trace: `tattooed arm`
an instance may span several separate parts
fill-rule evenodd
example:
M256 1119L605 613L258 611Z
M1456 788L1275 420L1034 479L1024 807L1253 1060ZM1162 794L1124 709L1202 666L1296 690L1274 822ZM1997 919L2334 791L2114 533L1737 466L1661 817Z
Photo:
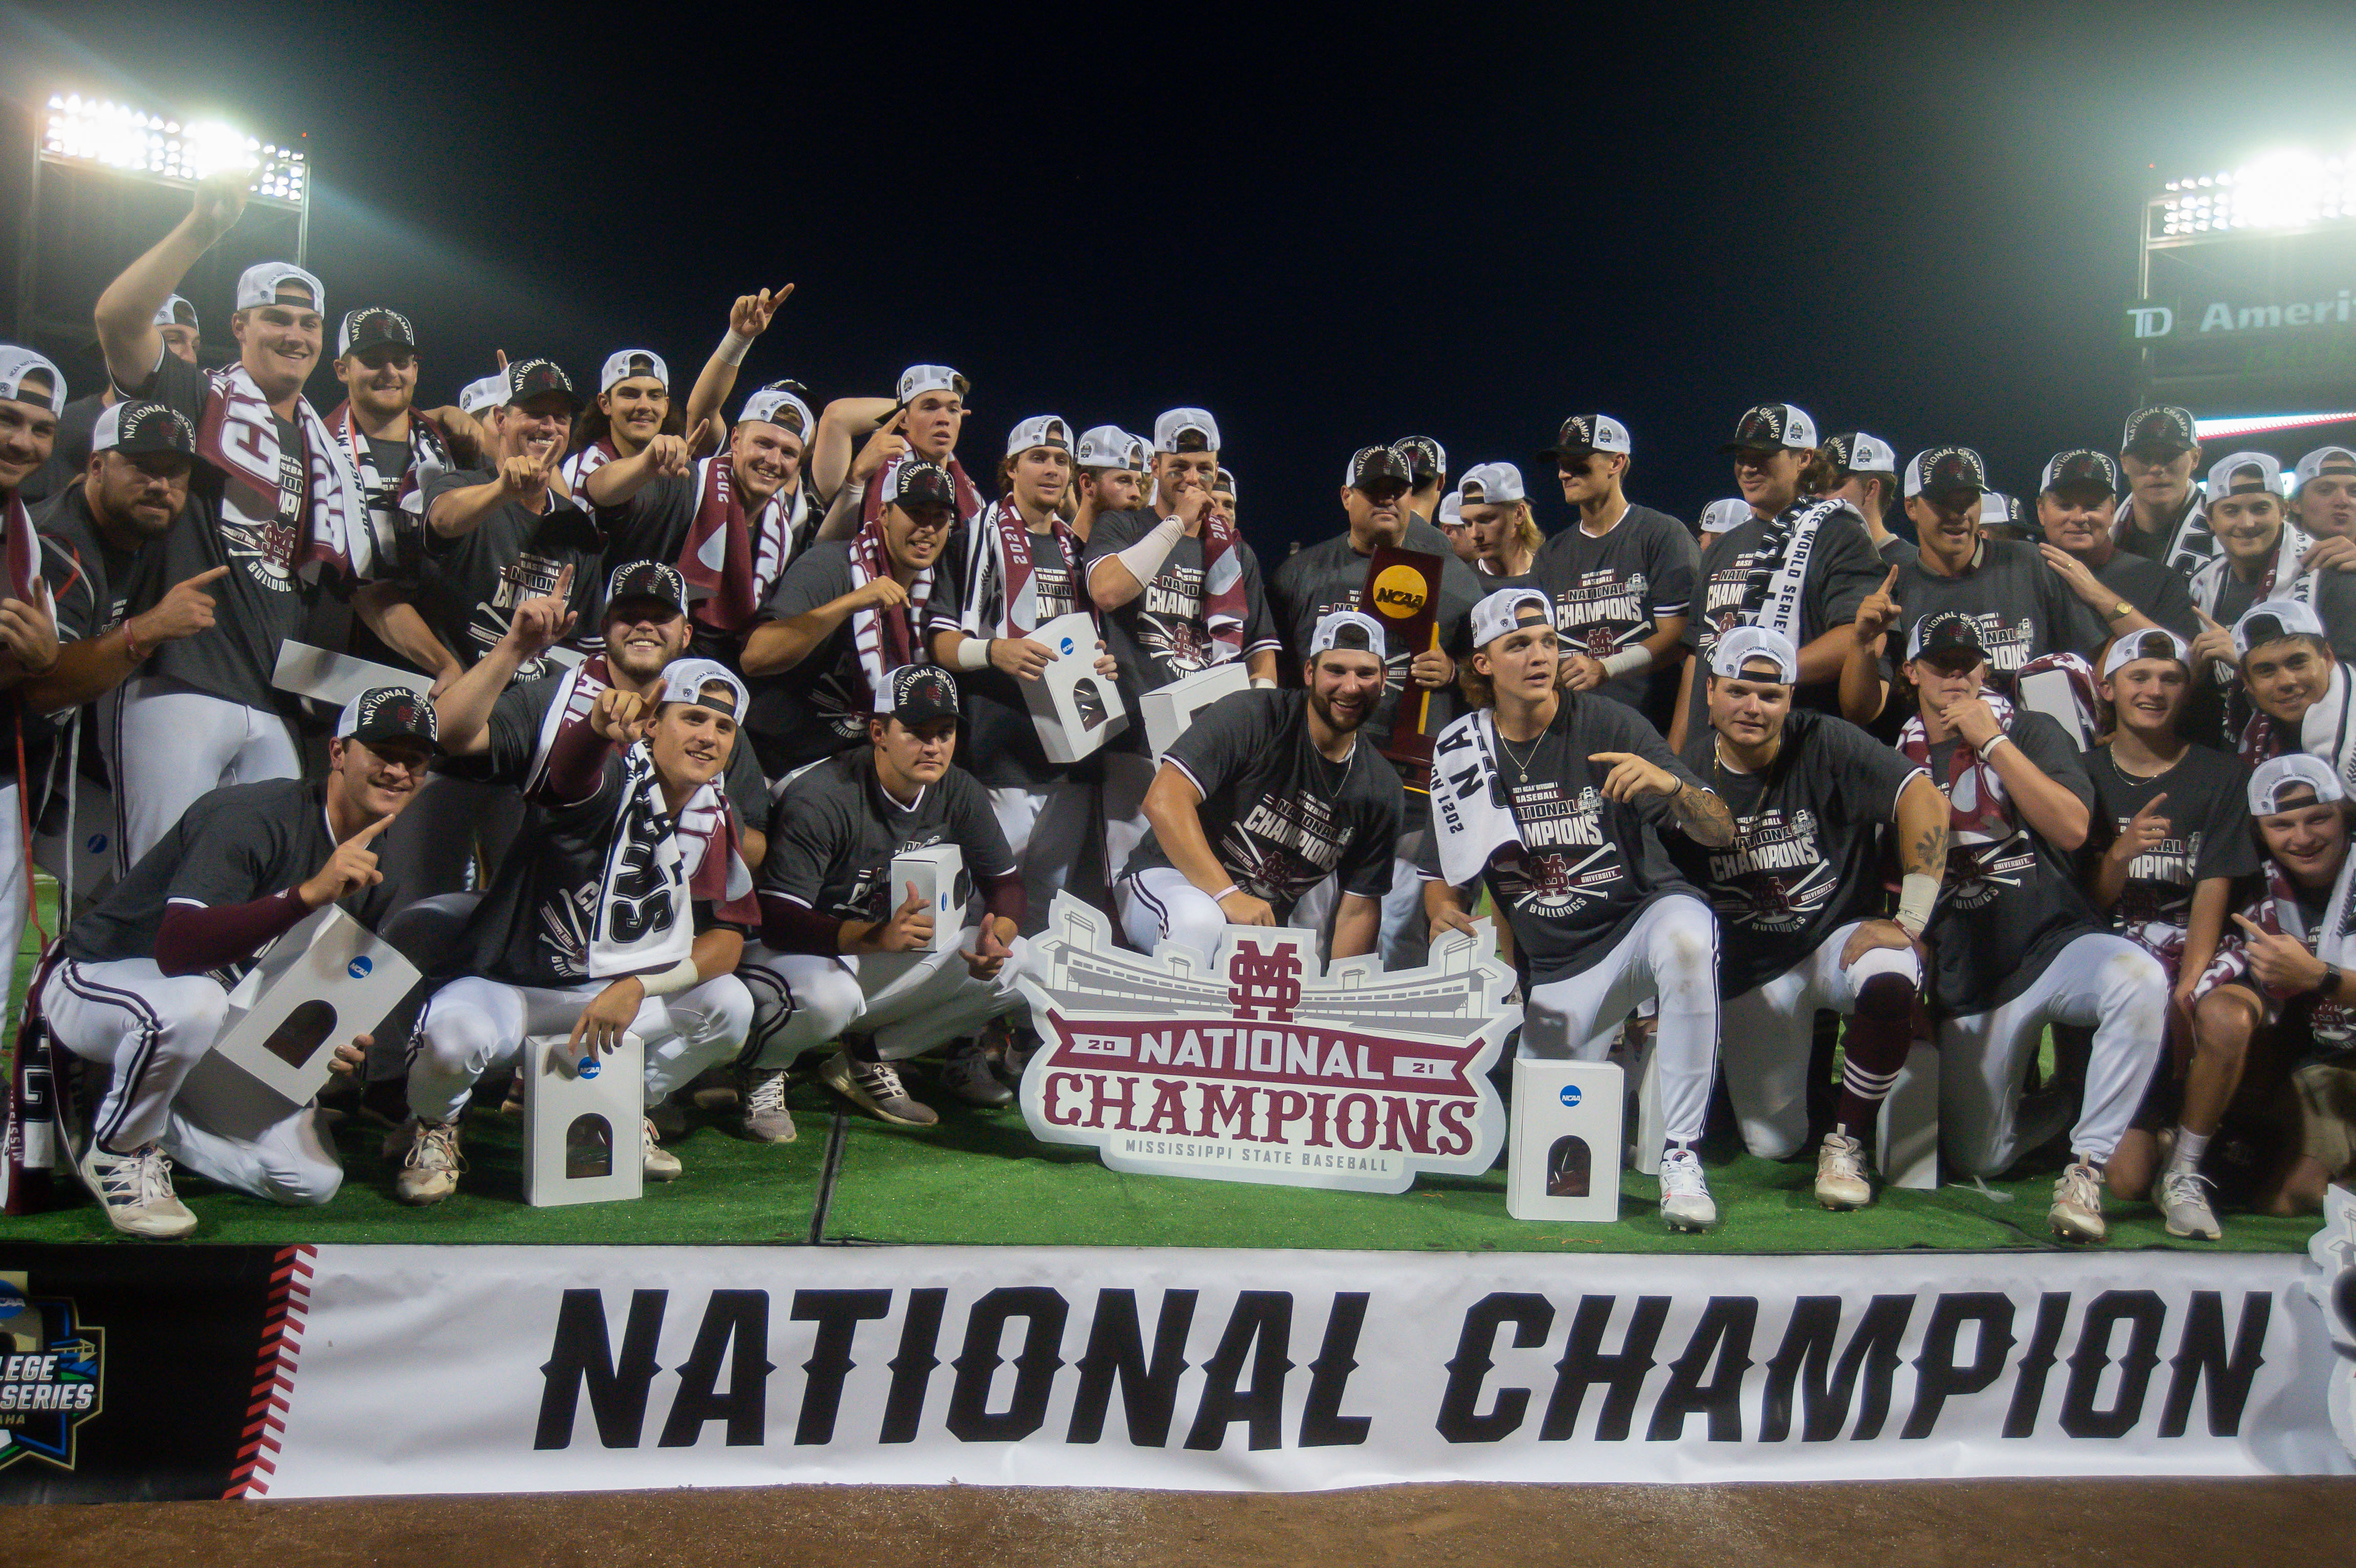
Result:
M1926 773L1915 775L1900 793L1894 816L1901 873L1926 875L1936 880L1944 876L1949 845L1950 805L1946 797Z
M1696 843L1708 848L1722 847L1732 841L1733 827L1730 809L1714 792L1642 755L1631 752L1596 752L1589 759L1610 769L1600 786L1604 796L1614 801L1633 803L1645 796L1665 796L1666 813L1673 825Z
M1707 848L1720 848L1732 842L1734 832L1730 811L1721 797L1706 787L1688 784L1670 801L1669 811L1672 820L1687 837Z

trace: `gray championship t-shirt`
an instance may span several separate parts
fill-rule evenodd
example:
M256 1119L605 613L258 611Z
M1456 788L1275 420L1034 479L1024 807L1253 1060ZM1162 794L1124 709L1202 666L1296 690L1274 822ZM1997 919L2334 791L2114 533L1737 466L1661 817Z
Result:
M986 787L1039 790L1076 771L1095 768L1093 756L1075 765L1049 763L1018 679L993 666L955 672L962 698L964 729L959 741L962 762ZM978 572L971 552L985 526L977 518L952 559L945 550L928 614L926 640L944 631L963 630L962 618L971 613L984 628L998 624L1004 613L1002 583L996 572ZM1053 532L1028 535L1039 625L1083 607L1076 596L1079 541L1072 539L1068 555ZM1097 653L1091 646L1073 656L1093 661Z
M2035 546L2014 540L1982 539L1976 563L1954 577L1940 575L1923 566L1919 556L1899 563L1894 594L1901 613L1886 635L1884 663L1890 667L1902 663L1913 626L1930 615L1955 611L1968 616L1976 626L1990 664L1989 689L2012 696L2017 674L2025 665L2050 653L2072 652L2093 658L2108 636L2107 628L2045 561Z
M791 670L747 679L751 701L745 723L765 774L779 779L808 763L851 747L864 747L874 700L855 645L858 613L848 615ZM788 566L770 596L763 619L784 623L820 608L855 590L849 540L819 541ZM953 589L937 564L927 602L877 611L878 614L905 617L916 663L930 663L923 627L932 613L930 601Z
M1117 661L1123 704L1134 714L1144 693L1210 667L1215 645L1203 619L1204 546L1199 536L1182 536L1139 596L1102 616L1107 646ZM1244 600L1240 657L1281 647L1280 636L1269 611L1258 561L1248 542L1237 539ZM1083 571L1103 557L1119 552L1158 527L1162 518L1150 508L1107 513L1096 520L1083 556ZM1141 720L1108 744L1108 749L1141 753L1147 750Z
M2109 912L2109 926L2158 954L2180 944L2189 923L2194 885L2202 880L2254 877L2261 867L2247 806L2247 770L2237 758L2195 743L2163 774L2147 779L2120 770L2109 747L2095 747L2081 758L2095 794L2089 835L2079 859L2090 884L2094 868L2130 821L2162 795L2159 812L2169 823L2170 835L2131 862L2120 898ZM2224 935L2237 932L2228 916Z
M903 852L950 842L959 847L967 873L976 884L1010 873L1015 863L981 784L955 764L905 805L886 794L877 778L872 748L830 757L791 780L780 795L769 822L768 846L757 880L762 896L782 898L834 919L874 922L888 919L906 895L891 886L891 861Z
M1668 848L1682 870L1709 899L1720 921L1720 988L1724 997L1738 997L1798 966L1844 923L1879 915L1886 902L1878 851L1880 827L1892 822L1899 794L1922 770L1857 727L1835 717L1800 709L1789 714L1779 754L1761 773L1740 773L1719 761L1713 728L1689 738L1682 760L1727 802L1735 824L1735 840L1724 848L1706 848L1677 834L1668 836Z
M1588 535L1577 520L1547 539L1535 554L1530 577L1554 602L1556 624L1566 653L1578 652L1598 660L1633 646L1655 634L1659 618L1687 615L1697 582L1697 556L1693 535L1678 518L1633 503L1616 523L1601 537ZM1595 689L1645 713L1664 727L1675 695L1675 669L1665 695L1661 693L1658 669L1614 677Z
M517 603L552 593L566 565L574 570L566 604L584 625L594 625L604 587L597 578L601 542L591 516L571 502L552 496L548 511L537 514L512 498L500 500L471 531L445 539L427 523L422 536L426 564L417 593L417 608L429 625L462 664L471 667L503 638ZM456 470L434 476L422 497L426 513L446 493L492 482L498 476L481 470ZM559 668L544 656L520 666L517 679L537 679Z
M1704 682L1718 634L1745 621L1744 606L1757 573L1772 571L1779 560L1766 553L1766 524L1754 516L1713 539L1700 557L1697 607L1688 616L1685 637L1694 666L1687 732L1688 738L1708 730ZM1862 601L1879 587L1887 574L1863 526L1852 516L1837 512L1823 519L1801 582L1800 624L1793 641L1802 648L1831 628L1852 623ZM1794 706L1835 714L1839 711L1837 677L1798 687Z
M1200 712L1162 760L1186 775L1202 796L1198 815L1205 838L1240 890L1269 902L1281 924L1301 895L1332 874L1343 891L1379 900L1390 888L1406 795L1393 767L1372 748L1362 729L1348 758L1336 763L1318 751L1310 735L1306 692L1260 689L1231 693ZM1121 875L1172 864L1151 831L1134 849Z

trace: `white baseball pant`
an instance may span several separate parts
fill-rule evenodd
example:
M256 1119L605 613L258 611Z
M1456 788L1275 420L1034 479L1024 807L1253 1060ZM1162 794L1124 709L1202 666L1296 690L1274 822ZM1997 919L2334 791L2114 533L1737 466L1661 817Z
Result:
M84 1060L111 1071L111 1081L92 1119L91 1136L108 1153L127 1154L163 1138L172 1105L193 1065L209 1051L224 1024L228 1004L225 988L206 975L166 976L151 957L86 963L68 958L59 960L42 983L37 1002L55 1041Z
M1228 920L1221 906L1173 867L1150 867L1119 880L1115 888L1115 903L1124 936L1138 952L1151 954L1162 940L1171 940L1193 948L1207 959L1217 954Z
M339 1189L344 1174L315 1104L296 1108L226 1060L208 1052L191 1069L171 1107L161 1147L179 1165L221 1185L269 1201L293 1206L327 1204Z
M196 691L155 677L141 677L125 683L107 760L116 783L118 874L123 874L177 823L189 805L212 790L231 784L301 776L301 763L290 728L280 715Z
M1729 1092L1749 1152L1762 1158L1783 1159L1798 1149L1806 1137L1808 1072L1816 1011L1827 1008L1846 1018L1856 1011L1859 990L1874 976L1896 975L1918 990L1923 980L1919 956L1911 949L1874 948L1844 968L1839 956L1862 922L1840 925L1805 959L1786 973L1722 1004L1720 1050Z
M1101 805L1107 877L1117 880L1122 875L1129 858L1151 828L1143 814L1143 802L1159 770L1151 756L1108 751L1103 752L1104 767Z
M1579 975L1536 987L1528 993L1519 1053L1535 1058L1604 1060L1625 1018L1645 998L1658 998L1658 1022L1655 1042L1665 1137L1669 1143L1691 1145L1704 1133L1720 1023L1717 979L1718 926L1714 911L1698 896L1673 892L1647 905L1615 947Z
M823 955L779 953L755 942L747 945L744 965L763 971L752 983L761 1011L752 1063L764 1068L787 1068L800 1055L853 1032L870 1036L882 1060L903 1061L979 1031L990 1019L1020 1008L1021 998L973 976L958 950ZM971 952L979 939L979 925L963 930L957 948Z
M17 962L27 917L27 869L25 858L26 846L20 825L23 794L19 784L13 780L0 786L0 955L5 955L11 974Z
M1077 874L1100 818L1098 787L1093 782L1065 777L1040 790L1019 786L995 787L989 791L992 811L1023 878L1026 908L1018 933L1032 936L1045 930L1055 893L1067 888L1083 900L1090 900L1096 890L1079 884Z
M562 987L524 987L470 976L452 982L434 995L421 1018L411 1052L408 1083L410 1109L425 1121L454 1122L461 1115L473 1085L485 1072L513 1061L530 1036L571 1032L584 1008L609 984L600 980ZM731 1060L742 1048L753 1023L752 994L733 975L723 975L671 995L645 998L629 1028L645 1044L645 1104L654 1106L708 1067Z
M1948 1162L1967 1176L1988 1176L2006 1170L2022 1153L2016 1118L2025 1075L2049 1024L2060 1021L2094 1029L2082 1113L2071 1136L2072 1152L2105 1162L2128 1126L2160 1056L2169 1003L2169 980L2161 965L2141 947L2112 933L2089 932L2070 941L2020 995L1988 1010L1947 1019L1939 1027L1942 1145Z
M1416 868L1426 828L1401 835L1396 847L1391 884L1382 898L1377 951L1387 970L1412 968L1425 963L1429 949L1429 920L1422 902L1423 879ZM1330 957L1332 921L1339 901L1338 879L1329 876L1301 895L1295 905L1288 924L1321 933L1321 951Z

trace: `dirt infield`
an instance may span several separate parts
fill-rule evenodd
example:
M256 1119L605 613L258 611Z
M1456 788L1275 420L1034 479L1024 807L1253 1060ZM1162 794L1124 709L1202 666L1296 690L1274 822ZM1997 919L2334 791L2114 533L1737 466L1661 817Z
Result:
M117 1568L125 1563L227 1563L524 1565L721 1564L887 1568L1018 1563L1023 1568L1239 1564L1372 1567L1393 1564L1772 1568L2019 1568L2264 1562L2267 1568L2343 1568L2356 1557L2356 1480L2270 1479L2240 1481L1954 1482L1719 1486L1417 1486L1285 1496L1071 1489L877 1487L285 1503L186 1503L28 1508L13 1520L11 1562L33 1568Z

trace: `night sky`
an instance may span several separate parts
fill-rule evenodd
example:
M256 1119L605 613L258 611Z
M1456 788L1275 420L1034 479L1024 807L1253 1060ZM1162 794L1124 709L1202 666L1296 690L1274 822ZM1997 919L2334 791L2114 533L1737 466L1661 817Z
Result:
M2356 143L2356 36L2341 5L1740 6L1365 6L1269 25L1287 6L974 10L944 24L927 7L635 7L299 4L107 5L0 5L0 91L27 101L78 87L191 114L219 110L267 140L305 133L320 173L310 257L335 311L389 303L419 322L430 401L491 370L491 349L554 355L583 382L611 348L645 344L669 358L681 396L741 291L791 281L800 287L739 383L795 375L823 398L884 391L907 362L948 361L975 381L962 454L979 475L1016 419L1039 411L1146 432L1161 408L1199 402L1219 417L1248 532L1266 554L1339 529L1339 471L1355 446L1413 432L1439 436L1458 469L1497 456L1530 464L1564 413L1601 409L1633 432L1633 496L1687 517L1732 486L1714 449L1749 402L1790 399L1829 432L1863 426L1907 452L1938 442L1978 444L1999 487L2024 491L2057 446L2114 446L2128 391L2119 314L2132 289L2137 201L2167 174L2219 169L2284 141L2335 151ZM196 302L223 339L226 281ZM1549 530L1566 520L1549 485L1537 497ZM324 369L308 389L324 409L337 392Z

